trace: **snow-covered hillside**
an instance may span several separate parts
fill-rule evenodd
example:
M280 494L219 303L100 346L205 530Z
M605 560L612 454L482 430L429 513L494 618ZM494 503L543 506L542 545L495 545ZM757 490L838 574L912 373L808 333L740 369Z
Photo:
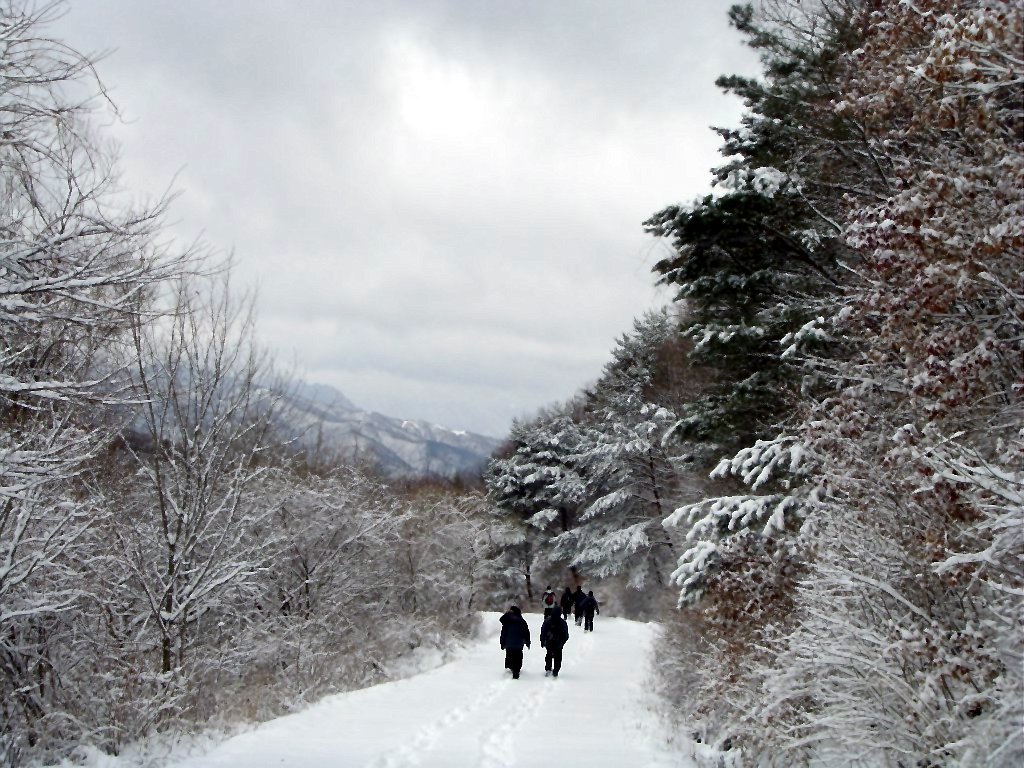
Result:
M497 439L459 430L452 430L420 420L401 419L361 410L336 389L322 385L300 384L289 401L288 415L289 427L301 434L300 442L305 446L346 462L365 462L374 464L387 475L398 477L433 475L450 476L479 469L499 445Z
M655 626L616 618L598 617L594 633L585 633L571 623L560 678L545 678L543 668L544 652L536 638L542 617L526 614L534 640L532 649L526 651L522 678L514 680L502 670L503 655L498 646L498 614L485 612L480 637L447 664L406 679L326 698L308 710L272 721L229 740L204 756L173 763L176 768L399 768L410 766L445 768L507 768L549 765L595 768L684 768L693 764L679 748L671 749L650 709L648 657Z

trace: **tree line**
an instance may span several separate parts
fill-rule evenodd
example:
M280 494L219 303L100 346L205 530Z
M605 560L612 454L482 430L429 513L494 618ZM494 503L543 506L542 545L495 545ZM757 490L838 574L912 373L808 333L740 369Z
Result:
M723 76L717 84L745 101L740 126L721 128L723 163L712 172L713 194L657 212L644 225L668 251L654 268L658 281L678 291L669 310L643 318L619 341L600 379L574 399L515 425L509 442L488 470L488 490L521 532L505 555L521 571L570 568L576 577L611 577L646 591L673 583L679 607L658 613L667 622L657 659L660 689L681 727L721 751L745 765L1011 765L1024 761L1024 281L1024 14L1019 3L994 1L766 0L729 11L733 26L762 57L760 77Z

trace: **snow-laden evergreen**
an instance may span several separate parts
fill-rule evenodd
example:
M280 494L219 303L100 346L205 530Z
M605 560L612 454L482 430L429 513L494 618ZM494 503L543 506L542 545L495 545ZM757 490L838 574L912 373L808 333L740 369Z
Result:
M492 499L503 509L523 516L535 533L532 556L544 565L562 563L594 580L620 575L632 589L666 584L674 552L672 538L660 523L682 497L679 468L687 448L678 438L678 417L667 408L645 400L644 393L654 387L657 378L667 367L658 357L667 354L679 338L673 321L664 311L638 319L632 332L619 339L600 380L584 397L553 414L513 428L510 457L493 460L487 476Z
M676 415L665 407L645 400L644 396L653 386L659 367L658 355L675 337L675 327L667 313L652 313L636 322L632 333L623 336L612 351L612 358L591 395L575 460L585 479L584 503L580 505L575 525L554 540L550 556L556 560L571 562L595 579L621 574L630 587L661 586L667 584L666 566L674 556L673 541L660 523L680 498L678 465L684 449L674 435L678 422Z

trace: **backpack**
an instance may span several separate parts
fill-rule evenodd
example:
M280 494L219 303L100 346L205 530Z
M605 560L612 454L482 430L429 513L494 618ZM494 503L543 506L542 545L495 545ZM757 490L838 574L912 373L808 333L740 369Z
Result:
M549 641L554 641L554 643L560 646L565 644L569 638L567 623L558 616L553 616L550 620L551 624L549 625L548 636Z
M554 593L546 593L544 596L544 601L546 605L550 606L554 605Z

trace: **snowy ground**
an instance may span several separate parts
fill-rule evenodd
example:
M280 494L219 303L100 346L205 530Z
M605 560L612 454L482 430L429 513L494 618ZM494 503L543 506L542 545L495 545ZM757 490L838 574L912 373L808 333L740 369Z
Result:
M669 747L648 707L648 658L654 627L622 619L597 617L594 633L586 633L571 624L560 677L544 678L543 653L536 638L542 617L527 614L534 640L532 650L526 650L522 677L516 681L503 671L503 655L498 646L498 614L483 614L483 629L479 641L468 646L453 662L410 678L327 698L303 712L273 720L227 741L204 756L173 763L174 768L426 768L507 768L555 765L565 768L685 768L693 764L687 757Z

